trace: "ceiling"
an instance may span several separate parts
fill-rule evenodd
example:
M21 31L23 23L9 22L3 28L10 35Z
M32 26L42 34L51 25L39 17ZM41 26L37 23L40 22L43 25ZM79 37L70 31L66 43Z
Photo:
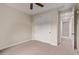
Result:
M38 6L34 4L34 7L32 11L30 8L30 4L28 3L6 3L6 5L17 9L26 13L30 15L33 15L44 12L57 8L60 8L61 10L61 6L64 10L65 9L73 6L75 4L69 3L41 3L45 6L43 8Z

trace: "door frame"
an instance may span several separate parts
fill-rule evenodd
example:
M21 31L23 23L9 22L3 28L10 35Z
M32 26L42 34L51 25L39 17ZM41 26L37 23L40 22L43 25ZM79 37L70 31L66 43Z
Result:
M74 36L73 45L74 47L73 48L74 50L77 49L77 39L76 38L77 34L76 36L77 30L77 25L76 16L77 18L75 7L73 7L72 6L71 11L73 10L74 12L73 13L74 17L73 15L74 23ZM61 25L60 19L60 15L61 11L58 11L58 44L61 44L61 37L60 33L61 29L60 25Z

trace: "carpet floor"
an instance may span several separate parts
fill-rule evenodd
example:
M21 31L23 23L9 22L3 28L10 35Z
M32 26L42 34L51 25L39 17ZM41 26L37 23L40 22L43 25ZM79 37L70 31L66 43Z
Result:
M69 41L65 42L67 41L63 41L59 46L55 46L45 43L38 41L33 40L26 42L12 47L7 48L1 51L0 52L1 55L74 55L78 54L74 52L71 45Z

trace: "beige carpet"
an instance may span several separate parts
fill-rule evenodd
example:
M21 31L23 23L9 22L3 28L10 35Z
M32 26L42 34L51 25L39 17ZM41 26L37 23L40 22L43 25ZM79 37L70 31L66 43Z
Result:
M57 55L55 54L60 55L71 55L76 54L73 50L71 46L70 42L63 41L59 46L55 46L45 43L38 41L33 40L26 42L22 44L18 45L5 49L0 52L1 55Z

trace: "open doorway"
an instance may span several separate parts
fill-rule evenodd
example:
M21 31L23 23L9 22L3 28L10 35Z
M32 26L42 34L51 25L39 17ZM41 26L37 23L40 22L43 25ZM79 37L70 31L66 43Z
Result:
M75 32L74 27L75 29L74 24L75 24L74 19L74 8L69 9L64 11L61 11L59 15L60 24L59 28L60 26L60 41L59 39L60 44L62 44L65 48L69 48L73 50L77 47L75 47L75 41L74 43L75 39Z

